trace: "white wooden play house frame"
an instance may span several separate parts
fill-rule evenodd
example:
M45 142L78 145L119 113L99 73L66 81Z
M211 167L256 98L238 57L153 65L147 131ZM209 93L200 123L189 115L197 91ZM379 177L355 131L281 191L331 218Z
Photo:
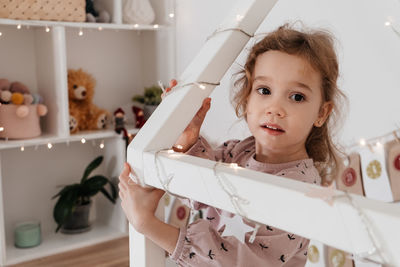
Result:
M209 95L223 76L250 38L246 33L252 35L278 0L243 0L238 3L214 35L208 39L200 52L179 79L182 87L177 89L167 96L135 138L128 148L128 161L144 184L163 189L163 184L167 177L173 177L168 186L168 190L172 193L211 205L231 212L236 213L230 198L219 184L214 172L215 162L178 153L168 153L162 152L171 147L199 108L203 99ZM376 236L374 245L357 209L343 191L334 191L335 199L332 206L321 199L304 196L311 189L319 186L304 183L246 169L227 166L218 166L219 170L236 190L238 195L249 201L249 205L242 205L249 219L276 227L303 236L356 255L367 255L369 259L392 266L400 266L400 205L378 201L355 195L350 195L353 201L366 216ZM165 266L165 252L143 236L130 228L130 266ZM383 252L381 256L377 253L364 254L373 250L375 244ZM160 208L157 216L164 217ZM271 203L281 203L277 207Z

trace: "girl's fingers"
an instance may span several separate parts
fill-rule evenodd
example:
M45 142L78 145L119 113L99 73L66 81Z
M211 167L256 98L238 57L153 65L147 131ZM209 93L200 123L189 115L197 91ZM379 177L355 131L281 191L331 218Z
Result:
M135 173L132 171L131 170L129 164L125 162L124 165L123 171L121 173L119 177L120 183L122 183L125 187L131 185L132 183L135 184L135 180L134 182L130 177L129 178L130 174L136 177Z
M123 191L127 190L126 186L122 183L120 183L122 182L118 183L119 191Z
M175 79L171 79L170 82L170 86L171 88L177 85L177 80Z
M196 114L197 118L198 118L200 123L202 123L203 122L206 115L210 108L211 104L211 98L207 97L209 98L204 99L201 107L197 113Z

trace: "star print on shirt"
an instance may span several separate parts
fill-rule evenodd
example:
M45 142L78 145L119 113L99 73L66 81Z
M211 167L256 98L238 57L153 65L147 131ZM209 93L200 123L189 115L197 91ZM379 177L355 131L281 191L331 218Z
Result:
M237 238L240 242L244 244L245 240L245 233L246 233L251 231L255 229L251 227L244 223L242 217L238 215L234 215L232 218L223 216L221 219L223 219L225 226L225 228L221 236L221 237L228 236L233 236Z
M283 262L285 262L285 259L283 254L280 256L280 260Z
M294 240L295 239L294 234L289 235L291 234L286 235L288 236L289 240Z
M215 259L212 257L214 256L215 258L215 254L213 254L211 249L210 248L208 255L211 260Z
M207 220L211 221L215 219L215 217L207 217L206 216Z
M221 244L221 249L226 250L224 251L228 251L223 242Z
M191 243L191 242L185 235L185 240L187 243Z
M263 251L264 248L268 248L268 246L263 245L265 244L259 243L260 246Z
M190 259L191 259L197 254L195 252L191 252L189 255Z
M274 230L270 227L271 226L266 225L267 230L272 231Z

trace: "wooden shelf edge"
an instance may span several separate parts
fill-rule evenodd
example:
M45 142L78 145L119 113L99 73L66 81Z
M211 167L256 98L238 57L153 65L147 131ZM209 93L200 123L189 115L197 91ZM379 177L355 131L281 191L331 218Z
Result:
M13 140L0 140L0 150L20 148L24 148L33 146L46 145L49 143L54 144L62 143L79 142L83 139L88 140L94 140L101 139L116 138L121 136L112 129L106 129L108 130L90 131L85 131L70 135L65 137L48 134L44 134L36 138L29 139ZM136 134L140 129L135 128L132 126L128 126L127 130L129 134Z
M0 18L0 25L16 25L38 27L46 27L61 26L69 28L102 29L126 30L143 31L155 31L169 28L169 25L162 25L154 24L150 25L134 24L126 24L104 23L99 23L77 22L63 22L59 21L25 20L20 20L8 19Z

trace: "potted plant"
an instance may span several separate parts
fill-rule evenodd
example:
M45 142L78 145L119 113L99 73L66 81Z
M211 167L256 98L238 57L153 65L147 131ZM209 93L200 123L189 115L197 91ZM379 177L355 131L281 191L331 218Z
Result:
M64 186L62 190L51 198L53 199L59 197L53 211L53 216L57 224L56 233L61 229L61 232L66 233L81 233L90 230L89 214L91 203L91 198L100 192L114 204L117 197L117 192L114 184L107 178L101 175L97 175L89 177L90 173L102 163L103 156L99 156L92 161L86 168L80 181L80 183L76 183ZM110 193L105 189L108 183L110 186Z
M145 119L148 119L152 113L157 107L161 102L161 96L163 92L161 88L158 85L154 85L150 87L145 87L143 95L137 95L133 96L132 101L137 102L144 104L143 110L144 112Z

